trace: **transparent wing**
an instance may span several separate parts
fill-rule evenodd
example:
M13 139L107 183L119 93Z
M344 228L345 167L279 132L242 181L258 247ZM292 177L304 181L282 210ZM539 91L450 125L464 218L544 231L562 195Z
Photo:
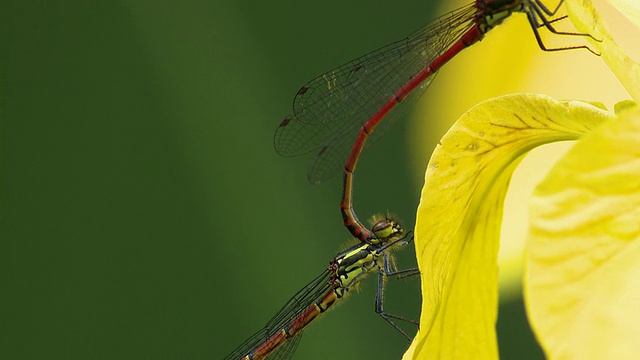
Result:
M468 5L437 19L403 40L393 43L329 71L313 79L300 89L294 98L293 113L282 122L275 132L274 143L277 152L285 156L295 156L319 150L310 172L310 181L319 182L332 175L341 168L361 126L383 106L399 89L441 55L473 25L474 5ZM372 135L368 144L378 138L395 121L402 110L415 101L431 82L433 75L402 102L389 114Z
M314 303L321 300L325 294L329 292L332 288L329 284L331 273L326 270L295 294L266 325L264 328L257 332L249 338L241 345L225 358L225 360L238 360L249 354L261 345L266 343L271 337L287 327L292 321ZM290 359L298 344L302 334L300 334L278 345L278 349L273 352L268 359Z

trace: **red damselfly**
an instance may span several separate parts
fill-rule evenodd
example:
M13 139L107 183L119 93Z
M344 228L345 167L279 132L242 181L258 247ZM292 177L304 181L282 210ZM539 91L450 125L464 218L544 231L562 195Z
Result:
M317 151L309 172L309 180L313 183L319 183L342 169L344 173L341 209L344 224L354 237L366 242L374 236L358 219L352 205L353 174L364 146L377 138L398 119L400 103L405 108L416 100L427 88L440 68L464 49L481 40L487 32L500 24L512 14L518 12L526 14L540 48L545 51L553 51L582 48L596 53L585 45L556 48L549 48L544 45L539 30L543 28L555 34L586 36L590 35L559 31L553 25L567 16L556 16L564 0L559 1L555 7L550 9L539 0L477 0L472 3L439 18L404 39L381 48L320 75L303 86L297 93L293 102L293 113L281 122L274 135L274 142L277 152L285 156L294 156Z

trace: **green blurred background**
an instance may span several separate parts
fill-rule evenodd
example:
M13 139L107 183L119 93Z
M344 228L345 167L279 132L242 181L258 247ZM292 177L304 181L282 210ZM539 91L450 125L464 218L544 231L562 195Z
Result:
M276 155L272 145L273 130L290 111L292 98L299 87L319 73L408 34L434 17L437 1L256 1L188 0L180 2L124 1L100 2L72 1L8 1L0 8L2 163L0 270L0 358L31 359L222 358L265 323L290 296L319 273L350 236L342 226L338 205L341 184L339 176L320 186L310 186L305 177L310 157L287 159ZM373 313L375 278L370 278L345 302L306 332L295 359L398 359L409 343ZM409 119L394 127L360 162L356 179L356 208L362 218L387 209L399 215L412 228L424 169L411 169L406 141ZM501 305L498 327L502 358L536 359L542 356L528 329L521 301ZM389 283L387 311L419 318L419 285L417 279ZM416 265L411 249L404 250L399 261L402 267Z

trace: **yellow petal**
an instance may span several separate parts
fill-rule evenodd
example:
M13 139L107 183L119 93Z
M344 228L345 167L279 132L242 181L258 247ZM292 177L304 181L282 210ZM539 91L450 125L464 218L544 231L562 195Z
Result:
M542 95L508 95L481 103L462 116L445 136L435 151L428 166L417 216L415 245L422 281L423 302L420 329L412 345L413 359L496 359L498 352L494 326L497 314L497 267L496 260L503 201L512 172L523 155L534 147L550 142L575 139L588 132L608 118L608 113L587 104L578 102L562 103Z
M566 4L569 15L577 30L581 32L590 34L600 41L587 38L594 47L600 51L602 58L614 73L618 79L636 102L640 102L640 64L632 60L613 40L596 10L591 0L567 0ZM623 3L623 5L635 9L634 13L639 11L637 2L633 4L627 1L618 0L618 3Z
M543 183L536 188L530 205L531 227L527 247L526 299L530 318L536 334L548 357L555 359L631 359L640 357L640 116L640 111L636 110L623 113L620 119L609 123L578 142L564 158L556 164Z
M530 25L524 13L514 13L505 23L489 31L483 40L463 51L441 69L436 78L420 101L410 127L410 139L412 170L423 174L425 156L431 153L433 145L461 114L481 101L505 94L518 92L543 93L559 99L598 100L610 107L617 102L629 96L601 59L585 50L546 52L539 48ZM500 301L510 301L507 296L521 293L522 263L528 216L523 213L525 207L513 203L506 205L499 256L500 276ZM518 189L507 196L507 204L511 199L530 195L534 185L526 173L530 171L539 171L535 161L528 163L537 168L529 170L520 168L521 176L516 175L512 182L520 182ZM586 44L584 38L550 34L546 29L539 29L545 43L550 47ZM450 0L441 2L440 13L468 4L470 0ZM560 29L575 31L567 20L557 24ZM615 9L603 7L604 13L615 13ZM545 4L554 5L557 0L542 0Z
M624 15L640 30L640 3L636 0L609 0L609 4L610 3L619 11Z

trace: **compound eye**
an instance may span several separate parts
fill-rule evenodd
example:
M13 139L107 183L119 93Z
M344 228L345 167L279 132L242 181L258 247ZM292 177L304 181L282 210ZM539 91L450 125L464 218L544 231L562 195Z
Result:
M384 239L388 238L393 235L397 231L394 227L394 223L391 221L385 219L377 222L373 225L372 230L375 236L379 239Z

